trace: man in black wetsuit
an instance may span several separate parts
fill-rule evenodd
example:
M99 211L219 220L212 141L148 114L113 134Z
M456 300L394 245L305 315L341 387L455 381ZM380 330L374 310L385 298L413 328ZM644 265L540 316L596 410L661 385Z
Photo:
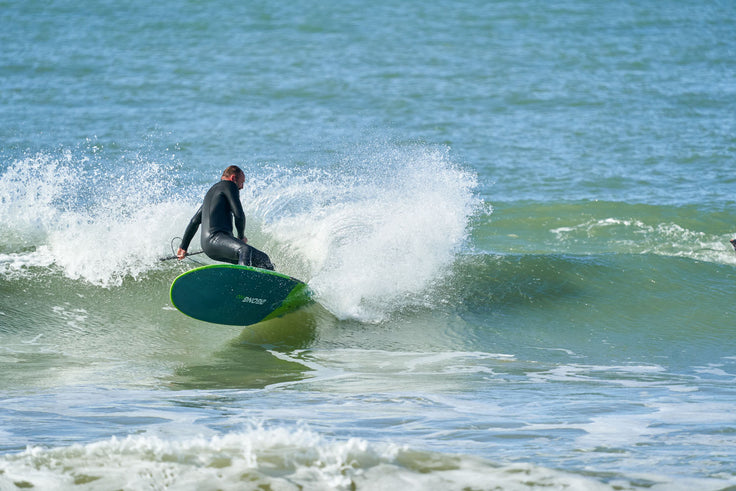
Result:
M186 256L189 245L198 228L202 224L201 245L205 253L214 260L273 270L274 267L267 254L247 244L247 239L244 235L246 219L239 196L239 192L243 187L245 176L242 170L234 165L229 167L223 172L220 182L212 186L206 194L202 205L189 222L176 256L181 260ZM237 231L237 239L233 235L233 220Z

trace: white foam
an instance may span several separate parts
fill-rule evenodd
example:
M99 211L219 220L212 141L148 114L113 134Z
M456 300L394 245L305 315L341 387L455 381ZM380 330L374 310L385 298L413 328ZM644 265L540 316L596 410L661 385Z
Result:
M588 381L593 380L604 383L621 385L636 384L636 376L641 375L666 372L663 366L657 365L632 365L610 366L588 365L571 364L569 365L561 365L544 371L528 373L528 377L532 380L538 382L553 381L557 382L562 381ZM607 375L615 373L621 376L620 378L598 377L597 374ZM640 382L645 385L650 384L650 382Z
M9 275L21 273L29 268L37 267L44 268L51 266L54 262L53 257L46 246L39 246L36 250L24 253L16 253L0 254L0 274Z
M0 225L5 231L0 248L8 250L0 256L0 273L11 274L30 268L56 266L69 278L83 280L93 284L107 286L120 284L125 277L135 277L156 266L156 259L166 252L170 239L181 231L191 215L193 206L184 206L169 182L171 168L141 159L119 163L120 170L105 171L102 164L66 151L60 156L40 154L13 162L0 176Z
M266 183L256 183L258 188L245 200L263 220L266 234L283 246L282 256L297 256L304 264L304 276L310 278L309 284L318 294L320 302L339 318L354 318L370 322L381 321L387 312L421 301L421 293L442 274L467 236L468 221L480 203L474 195L476 176L459 168L450 161L447 150L423 147L397 148L389 146L376 150L357 162L348 161L333 169L300 171L276 169Z
M48 449L33 446L18 454L0 456L0 489L13 489L17 485L42 489L176 489L180 490L219 489L359 489L376 490L400 487L404 489L498 489L515 490L548 489L590 490L639 489L623 476L608 483L590 477L546 468L525 463L497 465L476 457L427 452L389 443L373 443L357 438L333 442L304 427L261 429L207 437L195 436L170 439L147 435L131 436L82 445ZM667 489L687 489L674 480L647 475L646 489L659 485ZM696 484L699 489L716 489L716 483L723 487L725 480L688 480L687 485Z
M655 224L649 224L639 220L608 217L599 219L591 219L574 226L561 227L549 230L561 241L574 242L580 237L595 238L608 234L610 244L620 251L636 254L653 254L665 256L689 258L702 261L736 265L736 257L733 253L733 249L729 242L731 235L719 235L688 229L675 222L663 222Z

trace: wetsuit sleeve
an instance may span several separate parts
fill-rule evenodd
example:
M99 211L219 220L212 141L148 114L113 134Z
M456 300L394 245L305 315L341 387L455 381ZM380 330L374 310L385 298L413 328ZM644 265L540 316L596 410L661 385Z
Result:
M226 193L229 201L231 210L233 214L234 224L237 231L237 238L241 239L245 236L244 231L245 233L246 218L239 196L239 192L237 186L233 183L229 188L229 192Z
M201 223L202 211L201 205L199 209L195 214L190 221L186 229L180 245L180 248L184 250L188 250L190 243Z

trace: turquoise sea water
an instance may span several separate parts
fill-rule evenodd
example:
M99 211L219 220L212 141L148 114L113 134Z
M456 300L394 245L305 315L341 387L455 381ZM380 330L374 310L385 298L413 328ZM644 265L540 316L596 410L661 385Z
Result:
M0 481L0 489L576 489L730 489L736 486L736 252L727 241L736 236L736 43L734 2L533 1L343 2L81 2L0 1ZM248 329L200 323L172 309L167 292L172 279L197 263L165 261L205 192L228 164L239 164L249 176L242 194L250 242L270 254L280 272L304 279L316 293L317 305Z

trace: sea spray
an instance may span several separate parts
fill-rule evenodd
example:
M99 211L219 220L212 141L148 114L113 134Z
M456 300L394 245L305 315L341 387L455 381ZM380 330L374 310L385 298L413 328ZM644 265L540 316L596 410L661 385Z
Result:
M443 274L467 237L469 220L480 204L475 194L476 176L451 162L448 149L415 145L405 146L389 145L366 152L357 152L328 169L271 169L267 179L253 182L244 199L248 208L263 220L263 230L280 251L280 256L296 258L303 263L302 275L307 278L319 301L339 318L353 318L365 322L378 322L391 312L422 301L422 293Z
M170 164L160 164L139 156L133 157L123 165L118 162L110 163L66 150L56 154L38 154L13 161L0 176L0 223L5 231L0 250L7 253L1 258L5 264L2 270L16 270L20 267L58 267L66 277L102 286L120 285L125 277L136 277L156 266L156 259L165 251L170 239L185 221L193 205L188 207L167 178L174 170ZM105 169L114 164L121 170L110 172Z
M330 166L291 168L264 166L246 170L249 178L241 196L248 217L246 234L251 244L269 253L280 271L307 280L324 306L338 317L377 322L389 313L423 300L422 293L443 274L468 236L468 222L480 203L474 193L477 176L452 162L447 148L415 144L404 146L388 144L380 146L367 145L337 158ZM157 258L170 253L171 239L180 236L206 190L206 186L176 186L177 166L136 155L121 162L106 162L101 156L65 151L59 155L40 154L13 162L0 177L0 195L4 205L0 221L10 232L2 244L7 270L38 266L59 268L66 277L105 287L120 285L125 278L136 278L161 266ZM114 164L119 170L113 173L105 170Z
M62 159L43 154L39 154L14 161L0 176L0 224L4 231L0 247L6 251L11 252L36 246L47 239L49 224L57 221L62 210L69 207L77 185L74 170L69 166L70 156Z

